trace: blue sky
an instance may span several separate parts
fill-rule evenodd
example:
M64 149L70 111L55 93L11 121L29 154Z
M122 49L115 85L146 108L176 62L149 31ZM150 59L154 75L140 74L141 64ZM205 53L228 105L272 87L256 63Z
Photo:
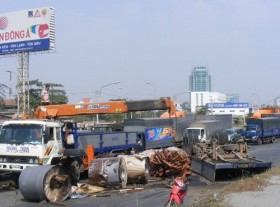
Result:
M71 103L75 102L84 97L95 98L95 91L110 83L118 81L121 83L102 88L101 100L124 97L131 99L140 99L157 98L163 96L177 96L178 100L184 101L188 99L189 82L188 78L194 66L206 66L212 77L212 90L223 93L236 93L240 95L240 101L257 102L257 104L272 104L274 98L280 95L278 88L280 73L280 12L280 1L276 0L160 0L86 0L82 1L26 0L1 0L0 13L17 11L46 6L54 7L56 15L56 53L30 55L30 80L37 79L44 81L63 84ZM0 58L0 83L9 84L9 75L6 70L13 71L13 85L16 84L17 57Z

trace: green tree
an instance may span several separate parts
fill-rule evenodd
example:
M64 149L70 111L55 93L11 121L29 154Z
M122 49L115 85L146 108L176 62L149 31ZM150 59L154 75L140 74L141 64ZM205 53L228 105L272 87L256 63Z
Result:
M4 85L6 84L1 84L0 82L0 109L3 109L5 106L4 100L5 96L5 90L8 89L8 86Z
M5 97L5 90L9 88L9 87L4 84L1 84L0 82L0 98L4 99Z
M182 108L184 111L191 112L191 108L190 103L186 101L187 102L183 102L182 104Z
M37 79L35 80L33 80L29 81L29 98L30 108L33 109L40 105L41 105L41 99L40 95L43 88L46 83L43 83ZM68 98L66 95L66 94L65 90L62 89L64 86L60 84L54 83L48 83L50 86L49 94L50 98L50 103L53 104L64 104L68 103Z
M196 113L194 114L199 115L206 115L211 111L209 111L207 106L200 106L196 109Z

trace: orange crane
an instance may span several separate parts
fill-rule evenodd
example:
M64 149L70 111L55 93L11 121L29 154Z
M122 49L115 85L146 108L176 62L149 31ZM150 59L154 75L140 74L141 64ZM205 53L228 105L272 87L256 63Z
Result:
M40 119L55 119L59 117L68 116L86 115L99 114L108 114L125 113L139 111L162 110L168 110L170 116L175 114L176 110L173 102L170 97L163 97L159 99L145 100L134 100L128 101L124 100L118 101L100 102L96 102L81 104L78 103L76 104L48 105L44 106L40 106L35 109L33 116L33 118Z

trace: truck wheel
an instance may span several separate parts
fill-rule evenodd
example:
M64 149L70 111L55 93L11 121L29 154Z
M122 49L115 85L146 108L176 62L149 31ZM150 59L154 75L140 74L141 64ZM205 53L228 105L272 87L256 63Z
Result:
M81 174L80 170L81 164L78 159L74 159L71 163L70 170L71 178L71 182L75 184L80 180Z
M259 145L263 144L262 140L260 139L262 138L258 138L257 141L258 146Z
M19 181L18 183L19 179L20 173L14 172L10 175L10 177L12 184L11 185L17 188L18 188L18 185Z

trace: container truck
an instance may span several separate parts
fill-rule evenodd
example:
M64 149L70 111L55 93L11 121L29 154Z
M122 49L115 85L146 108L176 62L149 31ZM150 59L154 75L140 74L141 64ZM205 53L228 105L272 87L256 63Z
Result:
M246 120L246 124L242 133L241 132L242 137L246 142L251 143L262 144L266 142L274 143L276 141L276 137L280 137L280 117L265 117L261 118L249 118Z
M191 116L184 117L162 118L150 118L134 119L130 119L124 120L124 131L137 131L139 135L139 141L141 141L141 145L145 150L147 149L162 148L172 146L182 147L183 139L182 135L184 131L193 121L194 117L190 115Z
M204 120L206 121L201 121L192 123L189 127L185 129L184 136L184 142L187 146L191 146L192 144L201 142L208 143L210 142L211 138L217 138L219 143L221 144L225 144L226 142L223 131L224 130L221 125L221 121L219 120Z
M219 115L215 116L205 116L205 118L199 116L199 120L192 123L189 127L185 129L183 136L184 140L184 146L190 147L194 144L201 142L211 142L209 141L213 138L217 138L219 144L224 144L228 142L228 138L226 137L224 133L225 129L232 128L232 115ZM209 119L209 117L211 118L213 119Z

